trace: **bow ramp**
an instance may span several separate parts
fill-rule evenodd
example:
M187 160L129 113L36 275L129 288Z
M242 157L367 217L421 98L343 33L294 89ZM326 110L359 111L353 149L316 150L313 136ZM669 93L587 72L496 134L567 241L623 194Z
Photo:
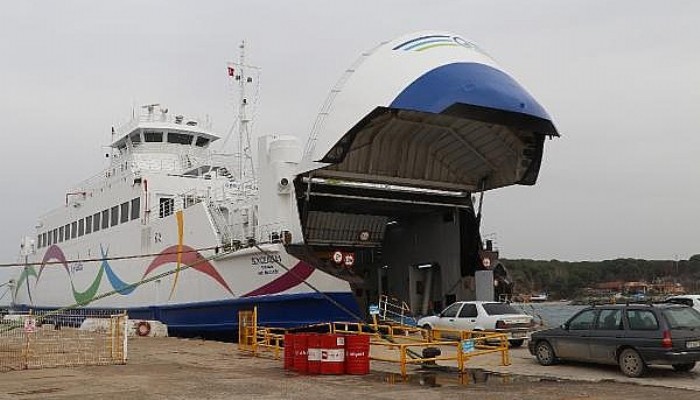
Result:
M314 176L442 189L472 191L497 188L513 184L534 185L538 174L546 136L559 136L550 117L534 98L475 44L456 35L442 32L421 32L384 43L362 56L358 62L348 70L331 94L315 126L305 152L305 159L322 165L309 166Z

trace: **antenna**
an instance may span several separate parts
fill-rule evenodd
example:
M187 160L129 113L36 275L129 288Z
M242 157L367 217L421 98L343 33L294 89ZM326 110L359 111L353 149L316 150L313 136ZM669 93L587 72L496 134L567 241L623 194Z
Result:
M246 94L247 90L246 86L252 84L257 84L260 68L245 63L245 57L246 43L244 39L239 46L239 62L228 65L228 75L234 79L238 85L238 134L236 150L238 158L237 175L238 182L244 182L254 177L254 165L252 155L250 135L251 135L251 124L252 120L248 115L248 106L252 104L248 99ZM253 105L258 102L254 101Z

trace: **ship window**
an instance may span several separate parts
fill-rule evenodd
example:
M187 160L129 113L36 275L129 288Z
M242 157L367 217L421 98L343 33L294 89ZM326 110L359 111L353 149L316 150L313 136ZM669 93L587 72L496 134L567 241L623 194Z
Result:
M83 236L85 232L85 230L84 219L80 219L79 221L78 219L78 236Z
M119 206L115 206L111 208L111 215L110 226L116 226L119 222Z
M161 219L162 218L172 215L174 207L174 199L165 197L160 199L159 215Z
M196 146L201 147L205 147L210 141L210 139L202 137L197 137L196 144Z
M46 235L48 234L45 232L43 233L42 234L42 241L43 245L41 246L46 247L47 245L47 236L50 237L50 235Z
M41 236L41 234L38 234L37 237L36 244L37 242L37 247L40 248L42 247Z
M129 221L129 202L125 202L120 205L121 210L120 211L120 223L124 223Z
M168 143L172 143L190 145L192 142L192 135L179 133L169 132L167 136L167 141Z
M70 239L70 224L66 224L64 227L64 240L66 241Z
M101 228L103 229L107 229L109 226L109 210L103 210L101 213Z
M145 142L162 142L163 137L162 139L163 133L161 132L152 132L146 131L145 133L144 131L144 136Z
M75 221L71 223L71 239L72 239L76 238L77 234L77 222Z
M134 132L130 137L131 142L134 143L140 143L141 141L141 137L139 132Z
M101 226L100 222L100 218L101 214L99 213L97 213L93 215L93 232L96 232L100 230L100 226Z
M85 234L90 234L92 231L93 216L87 216L85 219Z
M135 198L131 200L131 220L134 220L139 218L140 212L140 198Z
M64 238L64 227L59 227L58 230L59 234L59 238L58 242L63 242Z
M55 229L53 231L53 243L55 244L59 242L57 240L58 236L58 231L59 230Z
M53 244L53 238L52 231L48 231L50 232L47 232L47 245L49 245L49 246Z

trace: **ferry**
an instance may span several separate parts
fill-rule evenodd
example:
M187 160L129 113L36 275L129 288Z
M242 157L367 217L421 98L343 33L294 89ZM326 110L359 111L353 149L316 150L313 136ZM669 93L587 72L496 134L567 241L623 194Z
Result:
M107 168L65 192L65 203L38 218L35 232L21 240L22 273L13 281L12 309L19 312L75 307L104 310L126 310L131 318L161 320L174 335L231 332L237 327L237 311L257 305L260 325L289 327L329 321L361 320L382 294L405 300L412 309L424 314L460 299L475 298L475 271L490 267L479 233L483 192L514 184L535 185L547 138L559 136L550 116L536 100L477 45L454 33L425 31L386 41L363 53L341 77L322 106L305 146L293 135L263 135L257 139L257 156L252 156L246 87L255 84L256 69L241 61L228 67L229 76L240 86L238 150L234 153L214 152L211 145L220 139L209 121L185 116L158 104L145 105L127 125L114 129Z

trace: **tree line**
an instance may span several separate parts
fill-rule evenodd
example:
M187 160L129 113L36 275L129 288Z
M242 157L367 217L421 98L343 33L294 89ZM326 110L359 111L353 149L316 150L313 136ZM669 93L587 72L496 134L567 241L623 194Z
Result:
M700 254L695 254L687 260L649 260L626 258L598 261L583 261L571 262L555 260L548 261L524 259L501 259L501 262L505 265L514 284L514 293L521 293L526 294L547 292L551 299L570 299L584 294L586 288L592 288L601 283L615 281L644 281L648 283L669 282L677 282L684 286L687 293L700 293Z

